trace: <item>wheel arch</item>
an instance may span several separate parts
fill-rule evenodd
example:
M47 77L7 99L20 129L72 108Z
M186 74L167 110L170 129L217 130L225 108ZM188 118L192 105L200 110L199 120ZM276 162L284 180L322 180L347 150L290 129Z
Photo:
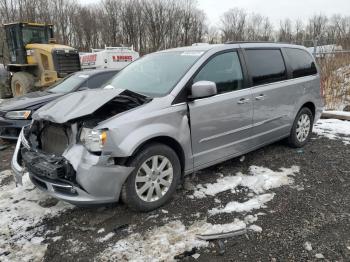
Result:
M134 156L139 153L142 149L149 145L153 143L158 143L166 145L172 149L174 150L174 151L177 155L180 161L181 169L181 173L183 176L185 165L185 154L183 149L181 145L178 141L173 138L169 136L157 136L152 138L151 138L143 142L133 151L132 156Z
M300 108L298 112L303 108L305 107L311 110L313 117L315 117L316 111L316 107L314 103L310 101L305 103L300 107Z

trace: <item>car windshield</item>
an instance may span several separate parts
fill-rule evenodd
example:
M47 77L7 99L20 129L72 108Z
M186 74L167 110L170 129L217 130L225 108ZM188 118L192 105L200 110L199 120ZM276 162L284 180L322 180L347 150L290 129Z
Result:
M58 82L50 89L49 88L49 92L54 93L66 93L74 91L79 86L85 81L89 78L89 75L81 73L77 73L79 74L74 74L67 77Z
M164 52L147 55L140 59L132 63L121 71L116 77L112 79L106 88L118 88L125 89L151 97L160 97L169 93L188 70L204 52L202 51L188 51L186 52L174 51L172 52Z

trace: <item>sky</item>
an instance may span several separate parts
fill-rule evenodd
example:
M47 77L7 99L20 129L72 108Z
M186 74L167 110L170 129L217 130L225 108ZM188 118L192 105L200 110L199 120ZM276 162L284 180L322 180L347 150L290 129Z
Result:
M199 8L205 12L211 25L218 25L220 15L231 8L242 8L249 12L254 12L269 17L274 26L278 26L280 20L287 18L294 20L299 18L305 22L308 18L315 14L321 14L330 15L337 14L350 15L350 0L197 0ZM85 4L98 2L98 0L79 0L80 2Z
M218 23L220 15L229 9L236 7L245 9L248 12L258 13L269 17L271 21L275 26L279 26L279 21L288 18L294 20L299 18L305 22L309 16L310 17L315 14L320 14L331 15L338 13L345 15L350 15L350 0L270 0L198 0L198 4L201 9L205 11L211 23L214 25Z

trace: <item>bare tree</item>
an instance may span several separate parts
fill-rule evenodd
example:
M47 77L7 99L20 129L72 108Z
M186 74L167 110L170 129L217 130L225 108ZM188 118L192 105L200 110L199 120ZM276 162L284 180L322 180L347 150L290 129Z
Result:
M278 41L283 42L292 42L293 38L292 27L292 21L288 18L283 21L280 21L280 27L278 33Z
M244 40L246 36L247 18L247 13L242 9L235 8L227 11L222 15L221 20L221 24L222 38L224 42L229 41L240 41Z

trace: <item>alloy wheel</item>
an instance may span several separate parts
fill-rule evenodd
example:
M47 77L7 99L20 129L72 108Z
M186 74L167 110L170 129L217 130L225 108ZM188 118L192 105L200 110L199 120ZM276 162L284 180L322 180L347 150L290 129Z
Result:
M156 155L149 158L143 162L138 171L135 180L135 186L137 194L139 198L146 202L153 202L158 200L162 198L168 191L172 183L174 175L173 167L170 161L166 156Z
M297 121L296 136L299 142L303 143L308 137L310 132L311 122L310 116L307 114L302 114L299 118L298 123Z

